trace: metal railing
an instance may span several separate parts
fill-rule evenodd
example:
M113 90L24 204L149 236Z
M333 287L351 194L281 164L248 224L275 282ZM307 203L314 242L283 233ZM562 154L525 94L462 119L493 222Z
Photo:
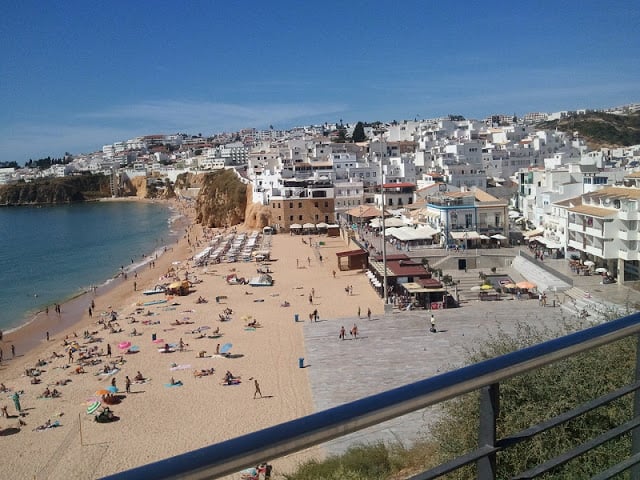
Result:
M525 472L514 478L534 478L618 436L632 431L632 446L628 459L602 473L597 478L610 478L615 474L640 464L640 429L634 430L640 423L640 395L636 392L640 387L639 375L640 359L636 348L636 361L635 382L522 431L500 439L496 438L496 427L500 382L600 346L634 335L640 338L640 312L607 323L430 378L226 441L104 478L111 480L138 479L211 479L237 472L245 468L299 451L473 391L480 390L480 417L478 449L433 469L414 476L411 480L425 480L434 478L468 464L476 463L478 479L487 480L496 478L496 456L498 452L627 394L635 394L633 419L579 446ZM632 470L632 478L638 478L638 471Z

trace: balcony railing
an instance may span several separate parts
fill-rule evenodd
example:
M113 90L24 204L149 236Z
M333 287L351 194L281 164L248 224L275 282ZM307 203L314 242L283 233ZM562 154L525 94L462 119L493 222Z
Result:
M561 360L633 335L640 339L640 312L588 329L388 391L249 434L107 477L108 480L142 479L216 479L262 462L299 451L473 391L480 391L480 417L477 448L442 465L414 476L411 480L426 480L435 478L469 464L475 463L477 467L477 478L481 480L495 480L498 453L627 395L635 396L633 418L622 425L615 425L606 432L523 472L511 472L517 478L535 478L553 471L557 467L622 435L632 432L631 447L627 458L593 478L610 478L631 468L631 478L640 478L640 393L640 348L636 348L635 381L542 422L502 438L497 437L498 410L500 398L500 382ZM599 376L603 373L595 369L592 374Z

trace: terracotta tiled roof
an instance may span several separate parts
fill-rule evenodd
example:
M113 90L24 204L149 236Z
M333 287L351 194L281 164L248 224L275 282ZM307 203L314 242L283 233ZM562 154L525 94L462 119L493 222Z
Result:
M571 212L599 217L608 217L617 215L615 210L585 205L581 205L569 209L570 213Z

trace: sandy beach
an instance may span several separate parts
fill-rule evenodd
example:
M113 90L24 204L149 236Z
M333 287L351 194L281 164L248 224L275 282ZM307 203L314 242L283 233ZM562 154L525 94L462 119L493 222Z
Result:
M382 303L361 273L338 271L335 253L347 249L343 239L322 237L273 236L269 266L276 284L270 288L227 284L226 278L231 272L247 279L257 275L257 263L224 263L195 268L190 259L207 245L201 226L191 225L176 245L153 263L106 291L76 299L72 305L63 305L60 318L51 310L48 316L2 339L4 360L0 366L0 380L9 390L0 394L0 407L7 406L9 418L0 418L4 476L16 478L95 478L179 454L314 412L314 406L307 370L299 368L299 358L305 357L303 326L315 309L322 320L351 317L370 308L373 314L382 313ZM163 295L143 296L142 290L153 288L168 271L183 278L187 273L194 283L190 295L167 298L168 302L140 307L143 302L166 299ZM86 408L103 397L95 393L112 385L114 378L121 402L110 407L120 420L104 424L96 423ZM84 349L96 349L95 365L84 366L85 373L76 374L79 351L71 361L63 343L66 337ZM25 370L36 367L39 359L47 363L40 366L39 383L33 385ZM116 334L97 322L110 320L112 311L117 312ZM139 347L139 353L123 354L117 346L124 341ZM18 416L11 397L15 391L19 392L23 417ZM73 311L82 312L80 322L68 326L65 319ZM216 355L217 345L233 344L228 356ZM39 398L47 388L60 391L59 398ZM228 370L239 382L226 386L223 377ZM293 457L280 463L283 469L294 465L300 458ZM61 424L57 427L35 430L48 421ZM138 371L147 379L142 384L133 381ZM231 309L228 322L219 320L225 309ZM118 370L111 375L101 374L114 364ZM125 376L131 379L130 393L125 392ZM166 344L171 344L170 353L158 352ZM90 318L87 312L92 300L96 303ZM11 343L16 345L16 358L11 358ZM257 394L254 381L258 380L262 398ZM246 326L251 321L259 322L256 329ZM342 324L336 319L336 339ZM172 378L182 386L168 386ZM351 296L344 290L349 284L353 289ZM308 241L325 243L315 248ZM208 303L196 303L200 295ZM212 375L201 374L213 368ZM222 336L212 334L218 328ZM47 343L45 331L51 334Z

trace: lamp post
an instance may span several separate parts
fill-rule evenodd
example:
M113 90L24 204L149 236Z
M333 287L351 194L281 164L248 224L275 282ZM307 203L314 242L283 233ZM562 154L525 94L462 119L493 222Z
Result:
M385 206L384 183L384 175L382 158L380 158L380 168L381 190L381 215L382 237L382 245L383 267L383 302L385 310L388 300L387 271L386 254L385 220L384 211Z

